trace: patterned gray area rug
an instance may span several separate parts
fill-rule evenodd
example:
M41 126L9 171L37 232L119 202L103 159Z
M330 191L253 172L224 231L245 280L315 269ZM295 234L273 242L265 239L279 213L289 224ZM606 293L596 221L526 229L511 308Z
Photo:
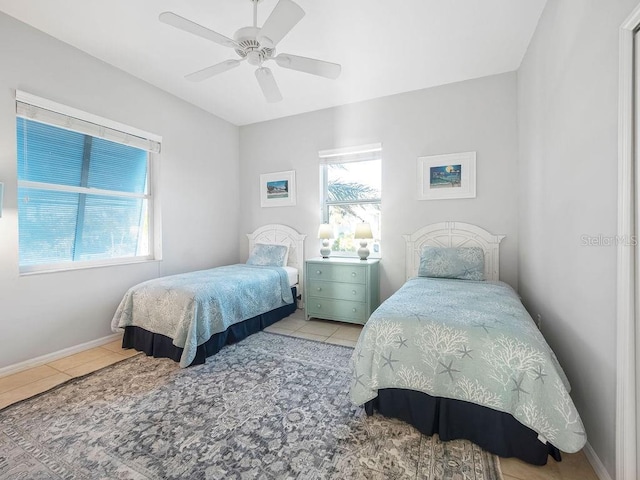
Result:
M489 480L502 478L497 458L467 441L440 442L436 437L425 437L408 424L376 415L369 417L347 399L350 379L349 359L353 349L261 332L209 358L206 364L181 370L174 361L136 356L0 411L0 479L368 479Z

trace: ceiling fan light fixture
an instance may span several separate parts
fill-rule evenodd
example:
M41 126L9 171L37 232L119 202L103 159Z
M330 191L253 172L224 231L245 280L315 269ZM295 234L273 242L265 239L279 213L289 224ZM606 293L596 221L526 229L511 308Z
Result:
M244 60L256 67L255 75L267 101L277 102L283 99L271 70L262 66L265 61L272 60L282 67L327 78L334 79L340 75L341 65L316 59L287 54L275 55L275 47L304 16L304 10L291 0L279 0L261 28L257 27L257 7L260 0L250 0L253 5L253 26L242 27L235 32L233 40L172 12L162 12L159 17L161 22L227 47L233 48L240 58L227 60L187 75L186 79L193 81L202 81L237 67Z
M255 66L260 66L264 60L264 56L257 50L253 50L248 53L246 58L247 58L248 63Z

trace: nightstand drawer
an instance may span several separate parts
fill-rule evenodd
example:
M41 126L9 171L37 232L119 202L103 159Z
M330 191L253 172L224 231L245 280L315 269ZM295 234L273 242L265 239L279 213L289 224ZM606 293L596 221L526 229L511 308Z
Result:
M367 311L366 304L357 302L352 302L341 300L329 299L325 299L314 297L309 297L306 305L308 314L311 316L317 315L321 318L328 316L338 319L346 319L363 323L367 320Z
M308 276L309 280L317 280L365 284L366 282L367 267L350 265L329 265L311 264L307 266L309 267Z
M364 284L346 283L335 283L322 281L312 280L306 288L308 289L308 295L311 297L319 297L354 301L359 302L366 302L366 289Z

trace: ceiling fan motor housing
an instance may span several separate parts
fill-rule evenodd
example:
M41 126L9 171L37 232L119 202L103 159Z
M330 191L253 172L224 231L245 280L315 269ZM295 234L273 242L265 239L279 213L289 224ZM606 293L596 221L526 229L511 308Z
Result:
M261 65L265 59L272 57L275 49L264 46L261 45L256 38L260 31L259 28L250 26L241 28L234 33L234 40L238 43L241 48L235 49L236 53L242 58L246 57L248 62L252 65Z

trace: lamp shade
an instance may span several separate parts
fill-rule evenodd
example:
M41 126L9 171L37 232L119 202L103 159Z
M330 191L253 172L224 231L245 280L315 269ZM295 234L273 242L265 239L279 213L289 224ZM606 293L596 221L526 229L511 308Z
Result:
M319 227L318 234L318 238L323 239L330 239L334 238L334 236L333 227L329 224L321 224Z
M369 223L362 222L357 224L355 230L354 238L359 239L369 239L373 238L372 230Z

